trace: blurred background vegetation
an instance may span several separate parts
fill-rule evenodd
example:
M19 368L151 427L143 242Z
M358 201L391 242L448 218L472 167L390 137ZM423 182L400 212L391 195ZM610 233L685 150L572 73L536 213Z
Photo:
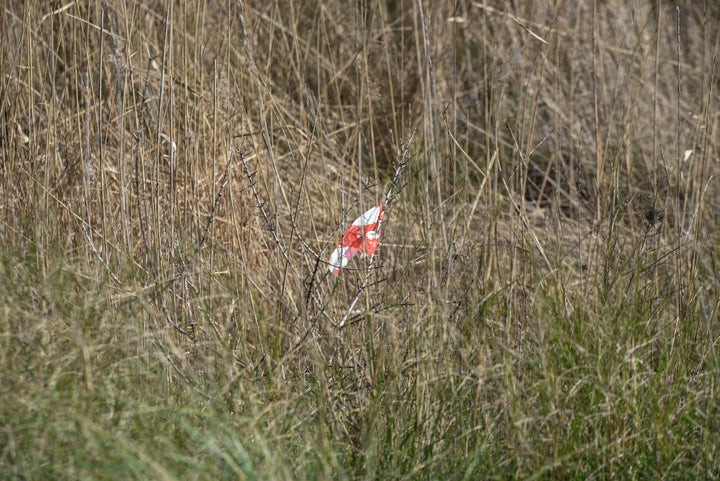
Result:
M659 0L552 2L394 0L229 2L101 0L33 2L9 0L0 7L0 470L9 479L715 479L720 478L718 324L718 190L720 6L710 0L676 4ZM386 205L380 249L373 259L356 259L337 277L328 274L327 261L347 224L375 203Z

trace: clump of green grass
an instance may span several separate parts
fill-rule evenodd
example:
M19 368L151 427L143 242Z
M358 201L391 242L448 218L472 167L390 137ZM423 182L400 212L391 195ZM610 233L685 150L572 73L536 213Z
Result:
M367 2L349 8L339 2L243 2L212 6L192 1L136 5L110 1L93 4L9 6L1 11L0 112L0 471L15 479L713 479L720 476L718 445L718 293L715 165L718 150L716 6L595 5L471 3ZM379 252L373 259L356 259L336 278L325 264L347 224L371 205L386 205Z

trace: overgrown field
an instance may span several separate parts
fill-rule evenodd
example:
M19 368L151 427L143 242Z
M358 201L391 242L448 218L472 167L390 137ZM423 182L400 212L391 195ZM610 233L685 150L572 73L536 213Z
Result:
M243 1L101 0L33 2L8 0L0 5L0 479L251 480L720 479L720 215L720 22L720 5L712 0L674 3L662 0L550 1L308 0ZM386 207L377 254L356 258L336 277L328 269L329 256L352 220L377 203Z

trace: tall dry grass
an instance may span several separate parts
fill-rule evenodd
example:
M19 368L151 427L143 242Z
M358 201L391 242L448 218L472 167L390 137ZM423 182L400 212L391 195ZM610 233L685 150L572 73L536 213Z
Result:
M2 247L1 402L0 466L14 478L268 479L717 478L718 360L717 189L719 9L711 1L679 6L656 2L393 2L138 2L106 0L89 2L7 2L0 10L0 239ZM373 259L356 260L335 279L326 262L347 224L378 202L387 206L380 251Z

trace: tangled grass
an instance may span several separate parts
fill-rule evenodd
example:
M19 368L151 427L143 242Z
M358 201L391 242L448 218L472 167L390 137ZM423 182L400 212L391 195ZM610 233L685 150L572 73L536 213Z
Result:
M720 146L717 5L701 2L676 8L664 2L480 2L364 1L179 2L105 0L78 2L7 2L0 10L0 385L0 470L9 479L712 479L720 477L718 274L717 162ZM346 225L369 206L381 203L387 207L379 252L371 259L356 259L337 277L328 273L327 260Z

